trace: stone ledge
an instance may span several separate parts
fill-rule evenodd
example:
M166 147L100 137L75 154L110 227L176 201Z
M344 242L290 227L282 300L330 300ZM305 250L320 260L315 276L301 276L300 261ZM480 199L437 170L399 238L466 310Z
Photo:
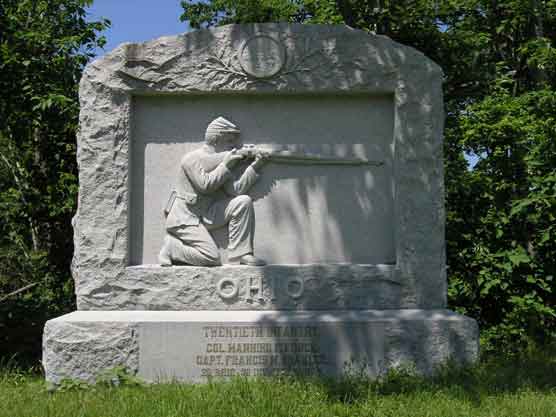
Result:
M92 288L81 286L77 293L79 310L322 310L408 308L415 307L414 297L409 297L412 280L403 276L394 265L330 264L312 264L308 265L270 265L263 267L238 266L204 267L144 265L127 267L119 278Z
M79 322L113 323L178 322L182 321L193 322L209 322L213 321L222 323L233 322L273 321L277 323L297 321L317 320L323 322L348 321L352 322L369 321L394 321L398 320L409 321L450 321L473 320L467 317L449 310L442 309L434 310L408 309L375 310L299 311L77 311L52 319L48 323L62 322L66 323Z
M449 360L465 364L478 358L478 327L474 320L447 310L366 310L362 311L288 311L206 311L79 311L48 321L45 327L43 346L43 361L47 381L57 383L65 378L78 379L93 382L98 374L119 366L124 366L144 380L153 382L173 380L192 382L204 382L213 377L273 375L284 371L298 373L337 376L354 371L376 376L397 366L412 365L418 372L429 374L438 366Z

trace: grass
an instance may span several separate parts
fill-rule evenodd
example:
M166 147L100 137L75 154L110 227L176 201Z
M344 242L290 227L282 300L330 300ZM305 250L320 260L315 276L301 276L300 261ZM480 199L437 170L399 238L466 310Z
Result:
M544 353L512 358L493 358L485 360L471 368L463 369L447 366L439 371L434 377L426 379L402 371L392 372L380 381L374 381L354 376L337 381L321 379L303 379L292 377L252 380L237 379L227 382L218 382L201 385L169 384L146 386L134 386L132 379L118 387L103 384L84 389L80 384L66 385L62 391L48 392L41 376L8 369L0 372L0 416L104 417L211 416L308 416L342 416L449 417L453 416L486 417L502 416L533 417L556 416L556 355Z

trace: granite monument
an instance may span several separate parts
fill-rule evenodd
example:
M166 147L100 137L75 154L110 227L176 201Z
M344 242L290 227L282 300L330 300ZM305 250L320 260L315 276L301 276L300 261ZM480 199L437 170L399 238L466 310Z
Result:
M427 374L446 361L471 362L478 356L478 331L476 321L447 310L444 223L442 70L421 53L384 37L337 25L254 24L221 26L138 44L124 44L86 67L80 86L81 111L78 150L80 188L78 210L74 219L74 275L78 311L48 321L44 331L43 361L47 381L57 384L66 377L92 382L105 371L122 366L144 380L155 382L172 379L200 382L216 377L273 375L284 372L338 376L355 369L374 377L403 364Z

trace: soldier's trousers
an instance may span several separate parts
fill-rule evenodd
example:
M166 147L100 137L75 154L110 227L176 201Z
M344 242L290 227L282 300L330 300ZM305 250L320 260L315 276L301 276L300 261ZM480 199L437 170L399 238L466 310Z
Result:
M253 244L255 221L253 204L251 198L245 194L236 197L219 201L211 206L204 221L195 226L182 226L168 229L165 245L167 245L169 255L173 262L199 266L214 266L221 265L221 261L218 248L209 231L228 225L228 259L232 262L249 253L253 253Z

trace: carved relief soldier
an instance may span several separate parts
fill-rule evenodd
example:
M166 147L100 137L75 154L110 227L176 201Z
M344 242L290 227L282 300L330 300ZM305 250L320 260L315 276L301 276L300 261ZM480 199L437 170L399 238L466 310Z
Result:
M183 264L201 266L216 266L221 264L218 248L211 233L215 229L227 226L229 239L228 250L229 263L249 265L265 265L264 261L254 256L254 212L253 203L247 192L257 180L260 170L266 161L265 155L259 155L239 175L234 169L245 156L236 151L242 146L239 129L231 122L222 117L218 117L207 126L205 137L205 144L200 148L184 155L181 161L177 180L165 211L167 215L165 227L167 232L162 249L159 254L159 261L161 265Z

